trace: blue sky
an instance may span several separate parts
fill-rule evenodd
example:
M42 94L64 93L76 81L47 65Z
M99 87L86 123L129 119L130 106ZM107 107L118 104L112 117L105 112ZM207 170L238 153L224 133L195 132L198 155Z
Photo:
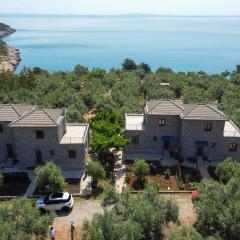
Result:
M0 0L0 13L22 13L45 14L114 14L137 13L148 13L168 15L168 14L173 15L240 15L240 0Z

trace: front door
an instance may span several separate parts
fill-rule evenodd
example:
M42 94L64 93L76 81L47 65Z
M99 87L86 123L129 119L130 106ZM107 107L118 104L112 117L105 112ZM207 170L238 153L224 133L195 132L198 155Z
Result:
M203 147L197 147L196 155L198 156L202 156L203 154Z
M170 142L167 140L164 141L164 146L163 146L165 150L168 150L170 146Z
M13 147L11 143L8 143L7 146L7 150L8 158L13 158L14 156Z
M38 150L35 151L36 157L36 161L37 165L42 165L43 164L42 151Z

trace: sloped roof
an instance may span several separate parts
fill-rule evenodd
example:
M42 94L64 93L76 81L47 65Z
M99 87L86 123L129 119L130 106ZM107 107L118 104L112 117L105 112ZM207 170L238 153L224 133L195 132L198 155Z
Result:
M183 111L184 113L184 106L182 101L180 100L152 100L146 102L145 111L146 114L153 114L172 115L180 115Z
M203 104L189 105L186 104L185 106L185 110L184 114L182 118L184 119L195 120L228 120L228 118L223 112L218 109L216 105L207 104Z
M0 105L0 121L8 121L10 122L15 120L20 117L20 116L28 111L32 110L33 109L33 105L29 105L13 104L4 104Z
M23 115L9 125L11 127L47 127L54 127L58 125L58 122L61 116L62 111L60 110L62 109L43 109L37 108Z

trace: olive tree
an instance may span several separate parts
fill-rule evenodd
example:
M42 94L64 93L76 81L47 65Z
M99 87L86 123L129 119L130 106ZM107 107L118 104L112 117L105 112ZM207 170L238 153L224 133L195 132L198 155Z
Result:
M92 189L95 189L97 187L98 183L99 180L105 178L106 174L106 173L103 166L102 165L99 161L90 161L86 166L86 174L92 177L92 181L91 186L92 184Z
M46 163L46 165L38 167L35 169L36 185L40 192L45 193L59 192L64 190L66 188L66 184L64 176L61 173L61 171L59 167L51 161L50 161Z
M133 171L136 176L137 176L138 180L143 181L148 174L149 176L150 169L149 164L145 162L146 161L142 159L138 159L134 161L133 167Z
M237 162L237 161L230 157L228 157L222 162L217 165L216 170L216 174L222 182L226 183L227 182L233 177L236 176L236 177L240 176L240 163Z
M20 240L24 239L25 240L38 239L46 237L49 225L52 224L55 215L53 213L42 215L38 209L34 207L32 201L24 198L16 198L9 201L2 202L0 205L0 240Z

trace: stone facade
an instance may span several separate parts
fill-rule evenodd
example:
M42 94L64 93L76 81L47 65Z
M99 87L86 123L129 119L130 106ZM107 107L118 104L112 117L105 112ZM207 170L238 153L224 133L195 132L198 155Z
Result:
M66 112L59 110L45 110L40 113L38 108L34 107L28 114L28 111L13 121L1 121L1 110L4 106L0 107L0 131L0 149L0 163L3 167L5 163L9 166L16 164L20 168L32 168L46 163L46 161L53 161L64 170L83 170L86 156L88 153L88 136L89 128L88 124L66 124ZM45 121L41 123L41 119ZM48 121L48 117L51 119Z
M215 106L209 105L185 105L179 101L158 101L146 103L144 114L140 115L126 114L125 118L125 135L131 142L124 148L123 155L124 160L133 160L137 158L143 158L146 160L158 161L166 156L169 157L170 153L176 150L180 150L182 156L185 161L198 162L197 160L199 157L206 161L221 161L229 156L233 156L236 160L240 161L240 132L234 123Z

